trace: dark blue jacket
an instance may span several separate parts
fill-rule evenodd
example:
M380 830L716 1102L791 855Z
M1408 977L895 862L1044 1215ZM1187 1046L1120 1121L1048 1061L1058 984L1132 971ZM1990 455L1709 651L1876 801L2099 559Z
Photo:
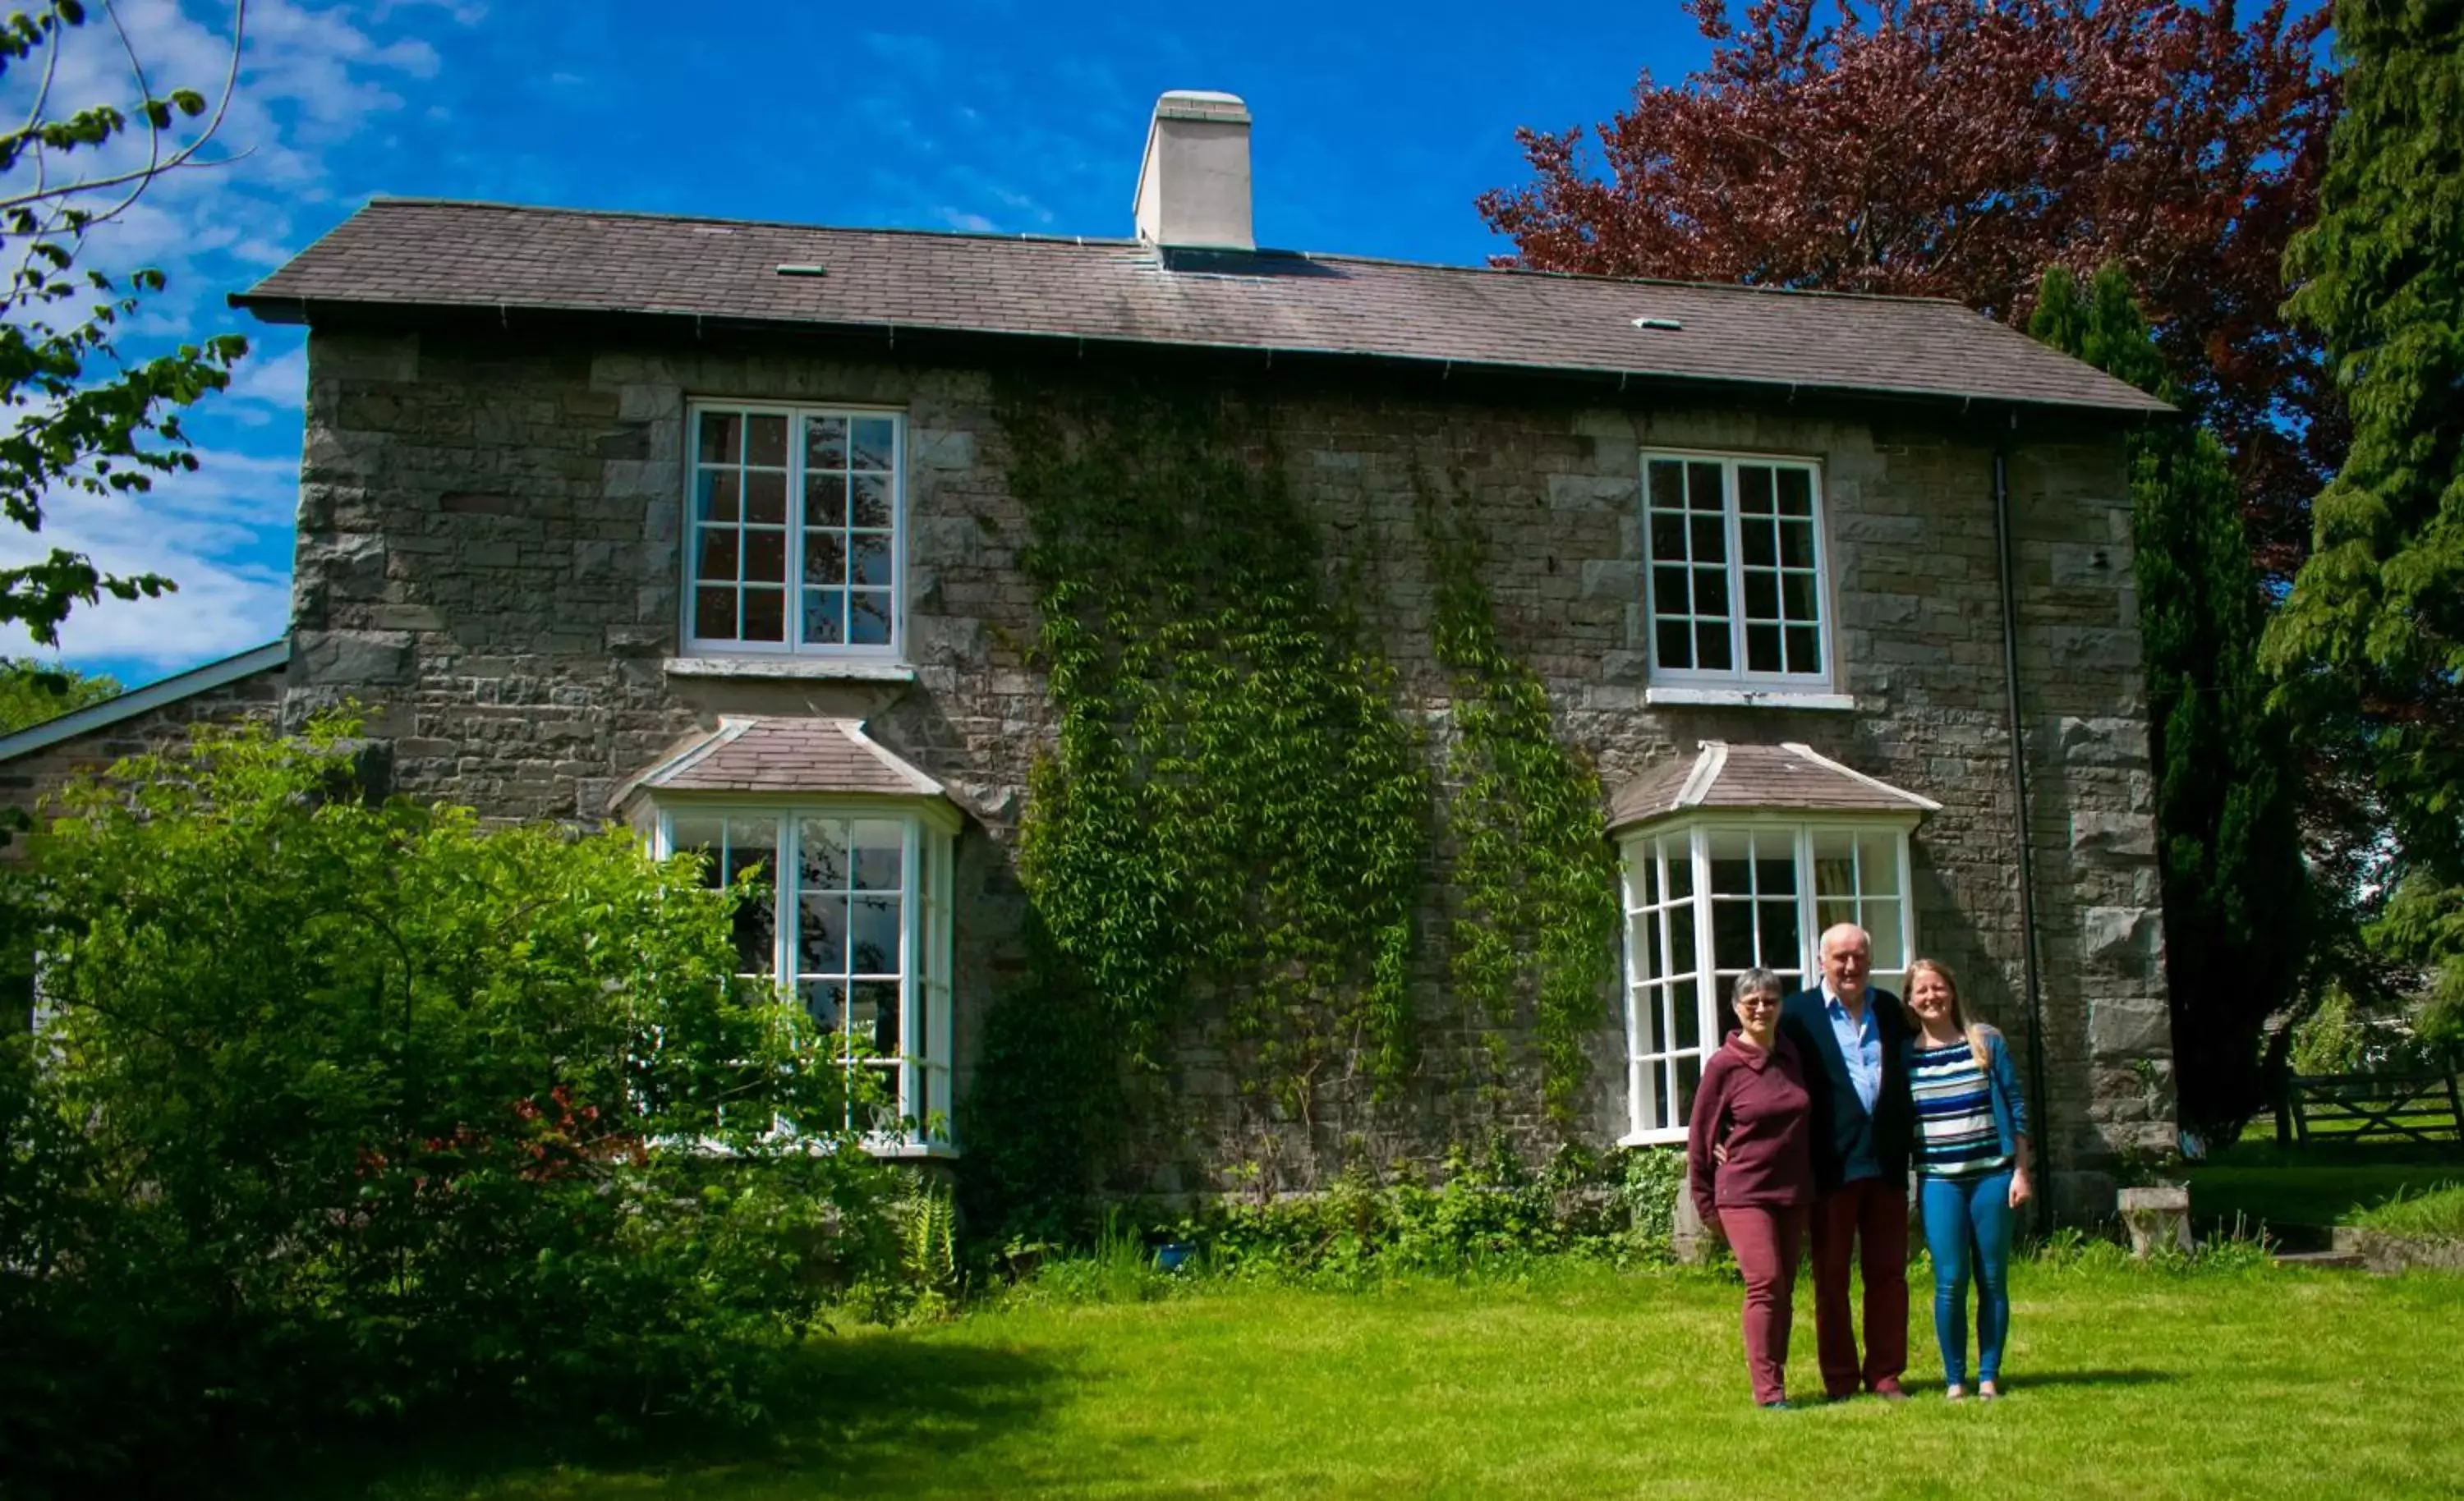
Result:
M1910 1031L1898 997L1869 985L1865 996L1876 1022L1881 1058L1881 1086L1870 1117L1857 1096L1819 987L1786 997L1779 1025L1805 1062L1804 1073L1812 1102L1814 1164L1817 1193L1829 1193L1841 1186L1846 1162L1862 1143L1869 1150L1884 1184L1904 1187L1913 1144L1915 1117L1905 1060Z

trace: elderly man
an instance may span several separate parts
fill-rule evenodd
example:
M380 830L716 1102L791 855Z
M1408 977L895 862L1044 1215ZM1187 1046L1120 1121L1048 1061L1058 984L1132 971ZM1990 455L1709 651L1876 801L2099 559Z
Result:
M1915 1114L1902 1051L1908 1030L1898 997L1869 986L1870 937L1855 925L1841 924L1824 931L1820 941L1821 984L1786 999L1780 1027L1802 1057L1811 1102L1815 1196L1811 1224L1818 1359L1827 1397L1840 1401L1863 1388L1891 1401L1905 1400L1900 1384L1907 1349L1907 1180ZM1864 1356L1861 1363L1849 1297L1851 1249L1857 1250L1863 1285Z

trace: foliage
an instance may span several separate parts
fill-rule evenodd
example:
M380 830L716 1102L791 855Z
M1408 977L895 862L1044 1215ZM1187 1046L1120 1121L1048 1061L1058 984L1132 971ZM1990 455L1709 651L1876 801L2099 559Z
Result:
M89 674L32 659L0 657L0 734L11 733L117 696L124 690L117 679L101 674Z
M2344 985L2332 983L2325 988L2315 1009L2293 1027L2287 1060L2294 1074L2312 1076L2370 1073L2388 1074L2433 1070L2446 1066L2448 1059L2442 1048L2421 1035L2408 1017L2379 1014L2369 996L2358 996Z
M1615 978L1618 874L1605 834L1600 785L1586 758L1555 738L1546 688L1535 673L1503 647L1485 582L1488 538L1466 506L1443 504L1424 476L1416 476L1420 527L1435 583L1432 613L1436 652L1451 683L1453 738L1446 756L1450 791L1443 813L1455 844L1447 882L1460 895L1449 964L1458 1000L1499 1025L1516 1018L1519 999L1528 997L1540 1050L1545 1099L1551 1111L1563 1118L1589 1067L1582 1044L1604 1022L1602 996Z
M1010 489L1028 509L1033 532L1023 562L1038 592L1039 655L1060 720L1057 747L1032 770L1019 867L1037 923L1035 991L1064 1014L1086 1013L1073 1036L1035 1024L1045 1041L1100 1051L1111 1046L1148 1069L1199 990L1221 998L1260 1105L1307 1120L1322 1079L1354 1069L1382 1087L1403 1077L1415 1043L1406 978L1428 832L1428 792L1416 731L1391 707L1391 674L1322 583L1317 544L1278 466L1251 462L1228 413L1196 393L1119 399L1056 389L1009 395L1002 421L1014 451ZM971 1139L1012 1134L987 1107L1024 1100L979 1099ZM1102 1073L1109 1063L1090 1058L1055 1064L1074 1077Z
M482 829L468 811L355 795L346 726L327 720L292 745L253 728L203 730L182 754L135 758L72 788L11 906L43 961L44 1031L11 1043L0 1186L0 1452L21 1477L175 1490L306 1426L451 1414L642 1425L679 1412L737 1420L760 1413L765 1367L814 1327L833 1280L870 1261L886 1171L856 1147L847 1069L800 1007L732 982L731 892L708 892L686 863L652 864L624 833L576 838L552 828Z
M2355 1217L2361 1227L2400 1238L2464 1242L2464 1185L2450 1180L2417 1191L2404 1191Z
M1640 77L1630 108L1596 129L1604 177L1586 157L1582 130L1520 132L1533 180L1480 198L1486 222L1515 242L1516 262L1541 269L1950 297L2024 327L2044 270L2120 264L2145 298L2168 374L2233 455L2262 566L2280 576L2299 560L2307 502L2339 455L2343 428L2321 368L2318 341L2278 317L2278 261L2289 235L2311 215L2336 83L2313 59L2324 13L2291 21L2280 0L2242 27L2233 5L2141 0L1751 0L1738 24L1724 0L1687 0L1713 51L1709 66L1674 86Z
M2373 874L2390 894L2369 935L2383 955L2431 980L2430 1033L2464 1039L2464 10L2453 0L2353 0L2335 12L2347 107L2336 124L2317 224L2291 246L2286 270L2298 284L2287 312L2325 345L2353 424L2348 458L2316 503L2316 548L2267 635L2267 660L2283 677L2280 696L2321 755L2364 772L2387 866Z
M220 123L236 77L240 39L233 33L230 75L217 102L185 87L155 94L117 16L102 9L127 56L136 98L124 107L106 101L62 111L51 97L69 34L90 18L78 0L53 0L0 26L0 80L37 75L18 91L32 105L11 129L0 130L0 251L17 262L0 302L0 516L34 533L62 497L141 495L161 476L197 468L177 410L228 384L230 366L247 351L244 338L227 334L131 363L113 342L120 327L166 284L159 270L140 270L120 280L77 264L90 231L126 210L160 177L193 163ZM77 604L93 604L105 593L123 599L158 596L174 585L159 575L106 575L82 554L56 547L39 560L0 570L0 622L18 622L38 642L55 646L59 625ZM199 122L184 142L171 138L183 120Z
M2260 1055L2267 1023L2297 992L2309 935L2308 901L2288 729L2269 707L2255 652L2265 618L2221 444L2205 426L2148 431L2131 439L2134 572L2147 693L2176 1079L2184 1122L2211 1139L2230 1140L2271 1098ZM2034 337L2168 400L2175 394L2123 272L2107 265L2083 288L2058 265L2046 273L2029 326Z

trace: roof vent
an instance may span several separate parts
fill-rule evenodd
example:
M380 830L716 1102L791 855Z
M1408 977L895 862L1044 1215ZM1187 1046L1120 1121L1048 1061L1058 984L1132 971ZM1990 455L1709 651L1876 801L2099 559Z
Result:
M1154 112L1133 208L1139 238L1157 247L1254 250L1249 142L1251 117L1243 101L1235 95L1202 91L1172 91L1160 97Z

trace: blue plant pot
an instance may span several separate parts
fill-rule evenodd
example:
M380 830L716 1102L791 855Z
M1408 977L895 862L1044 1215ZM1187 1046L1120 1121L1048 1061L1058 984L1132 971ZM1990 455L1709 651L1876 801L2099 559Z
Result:
M1158 1270L1169 1273L1180 1271L1196 1253L1197 1247L1186 1243L1173 1242L1158 1248L1155 1255L1155 1264Z

